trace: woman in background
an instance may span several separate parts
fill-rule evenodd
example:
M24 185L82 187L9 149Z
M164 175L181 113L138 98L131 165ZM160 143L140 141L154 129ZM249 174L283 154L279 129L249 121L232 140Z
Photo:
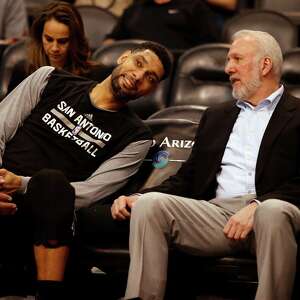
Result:
M26 61L21 62L15 66L8 90L9 92L26 77L41 66L50 65L57 68L65 70L76 75L83 76L98 81L104 79L110 70L106 70L103 66L96 64L89 59L91 53L84 31L83 23L80 15L76 8L70 3L55 1L47 5L37 16L32 23Z

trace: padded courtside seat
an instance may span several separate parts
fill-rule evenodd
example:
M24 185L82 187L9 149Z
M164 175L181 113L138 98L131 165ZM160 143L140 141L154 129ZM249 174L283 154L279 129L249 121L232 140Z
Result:
M24 2L27 10L29 13L33 11L35 12L42 8L44 6L50 3L52 1L50 0L25 0Z
M144 178L141 188L147 188L158 185L170 176L176 174L184 161L186 161L189 156L194 143L194 139L199 123L188 120L178 119L151 119L144 122L151 128L154 138L155 144L150 151L145 161L147 168L150 172L144 176L139 176L140 178ZM142 174L146 169L143 165L140 170ZM151 165L150 170L149 167L149 162Z
M284 56L282 71L282 79L288 88L289 92L296 97L300 98L300 48L293 48L285 53Z
M137 115L143 119L147 119L150 115L157 111L166 107L167 106L167 102L169 90L170 77L159 83L159 84L155 91L148 95L135 100L129 102L129 106L134 110ZM131 48L140 43L145 42L142 40L130 39L128 40L124 40L116 41L109 45L105 45L98 48L93 54L92 59L97 62L106 66L112 70L117 64L117 60L119 56L127 50ZM169 52L170 57L173 58L172 52Z
M82 18L84 25L85 33L89 42L91 49L93 50L99 47L101 43L105 38L106 34L110 33L112 29L116 23L118 18L109 11L103 8L97 6L91 5L81 5L76 7L77 8Z
M300 86L289 86L288 89L291 94L295 97L300 99Z
M8 87L11 79L13 70L15 65L24 62L25 64L26 56L26 42L27 41L23 40L18 42L17 43L6 48L3 53L0 66L0 101L5 97L8 91Z
M151 119L183 119L192 121L197 122L199 123L201 119L204 112L207 108L206 106L194 105L180 105L178 106L171 106L161 110L149 116L148 120Z
M31 25L32 24L34 19L36 16L44 6L48 5L53 0L24 0L28 17L29 25Z
M287 51L287 50L297 46L298 42L298 32L297 28L293 22L287 17L281 13L269 10L251 10L237 15L232 18L225 23L223 30L223 41L230 42L233 35L236 32L243 29L256 30L265 31L273 35L280 45L283 52Z
M286 52L283 57L282 76L282 78L286 83L291 84L296 84L300 85L300 48L293 48Z
M93 54L92 59L106 66L108 66L115 67L117 64L117 60L120 55L132 47L143 42L145 42L144 40L136 39L130 39L126 40L119 40L114 42L114 43L107 45L103 45L97 48Z
M292 20L295 24L299 25L300 23L300 1L298 0L256 0L255 3L255 8L260 9L268 9L276 11L282 13Z
M279 0L256 0L255 3L255 7L259 9L271 9L276 11L285 12L289 11L300 12L300 2L297 0L283 0L285 1Z
M185 52L180 58L174 75L174 80L172 86L171 100L170 105L194 105L211 106L223 102L232 100L231 89L227 74L224 71L225 64L229 46L228 44L217 43L213 44L207 44L194 47Z

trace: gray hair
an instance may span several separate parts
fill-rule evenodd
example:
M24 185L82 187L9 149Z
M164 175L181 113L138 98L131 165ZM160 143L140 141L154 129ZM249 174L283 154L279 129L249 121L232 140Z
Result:
M283 58L282 51L279 44L274 37L270 34L266 32L261 31L245 30L240 30L235 33L232 37L232 42L240 38L244 38L248 37L253 39L256 41L258 48L257 59L262 59L260 58L268 57L271 59L273 67L273 74L277 77L279 81L282 73L282 68Z

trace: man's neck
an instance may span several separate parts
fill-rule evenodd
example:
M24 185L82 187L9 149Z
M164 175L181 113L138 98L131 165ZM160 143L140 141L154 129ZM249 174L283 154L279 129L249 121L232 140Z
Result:
M100 109L115 111L117 111L125 105L124 103L114 98L111 87L111 76L109 76L109 77L100 83L99 83L92 89L90 93L90 97L92 104L96 107Z
M258 105L279 88L280 84L277 82L269 82L268 84L262 83L261 87L259 88L255 94L248 99L247 98L247 102L254 106L256 106Z

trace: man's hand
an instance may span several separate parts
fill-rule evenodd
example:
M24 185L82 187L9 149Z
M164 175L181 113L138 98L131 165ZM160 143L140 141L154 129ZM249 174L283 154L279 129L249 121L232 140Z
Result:
M245 239L250 231L252 231L253 227L254 214L256 209L258 205L256 202L252 202L252 203L243 208L233 215L228 221L223 230L223 231L227 238L236 240L240 240Z
M0 169L0 192L6 193L7 194L11 194L17 190L21 187L21 177L5 169Z
M131 196L121 196L116 199L113 204L111 208L111 212L113 219L118 220L125 220L130 218L130 211L133 205L138 199L139 196L137 195L133 195Z
M11 203L10 201L12 200L11 196L7 195L8 194L2 193L0 191L0 215L8 215L13 214L16 212L17 208L15 203Z

